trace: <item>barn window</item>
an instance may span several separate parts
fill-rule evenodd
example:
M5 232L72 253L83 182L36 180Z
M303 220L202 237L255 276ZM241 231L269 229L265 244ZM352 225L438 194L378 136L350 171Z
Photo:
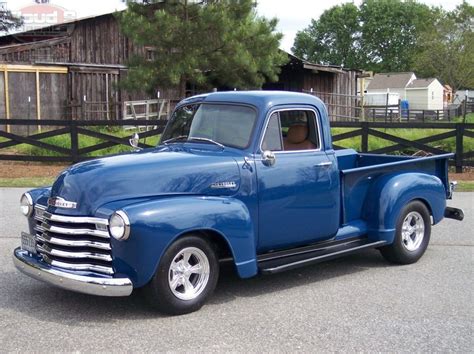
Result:
M153 61L155 58L155 48L151 47L145 47L145 57L147 61Z

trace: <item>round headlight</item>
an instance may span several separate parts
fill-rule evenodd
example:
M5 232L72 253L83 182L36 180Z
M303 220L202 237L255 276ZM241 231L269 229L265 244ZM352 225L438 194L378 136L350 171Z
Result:
M122 241L128 239L130 232L130 222L128 217L125 212L121 211L121 210L113 213L109 220L109 232L111 236L118 240Z
M32 215L33 209L33 202L31 197L29 193L24 193L21 198L20 203L20 209L23 215L24 215L28 217Z

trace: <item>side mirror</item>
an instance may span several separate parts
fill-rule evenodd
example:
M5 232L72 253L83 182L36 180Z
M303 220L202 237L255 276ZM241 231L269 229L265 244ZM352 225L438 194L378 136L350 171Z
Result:
M266 150L262 152L262 163L266 166L272 166L275 164L276 160L275 154L272 151Z
M132 138L129 139L129 143L134 149L134 151L142 150L141 149L139 146L139 137L138 133L134 133L132 137Z

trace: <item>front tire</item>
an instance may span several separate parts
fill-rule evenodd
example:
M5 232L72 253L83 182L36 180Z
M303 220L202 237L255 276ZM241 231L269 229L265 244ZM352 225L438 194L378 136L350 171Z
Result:
M213 292L217 283L219 272L219 264L213 247L204 239L198 236L190 235L177 240L166 251L161 259L157 270L152 279L144 289L144 293L150 304L161 312L173 315L181 315L199 310Z
M380 251L383 257L390 262L398 264L411 264L417 262L422 256L426 250L429 243L431 231L431 223L429 211L425 205L419 201L412 201L404 207L401 211L397 222L395 238L393 244L381 248Z

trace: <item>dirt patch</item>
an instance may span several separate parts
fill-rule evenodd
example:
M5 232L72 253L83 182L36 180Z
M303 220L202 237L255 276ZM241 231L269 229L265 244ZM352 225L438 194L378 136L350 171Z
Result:
M449 173L449 178L450 180L459 181L474 181L474 169L471 168L471 169L464 171L466 172L460 173Z
M33 177L54 177L58 175L61 171L65 169L69 165L59 164L50 164L30 162L0 162L0 178L10 178Z

